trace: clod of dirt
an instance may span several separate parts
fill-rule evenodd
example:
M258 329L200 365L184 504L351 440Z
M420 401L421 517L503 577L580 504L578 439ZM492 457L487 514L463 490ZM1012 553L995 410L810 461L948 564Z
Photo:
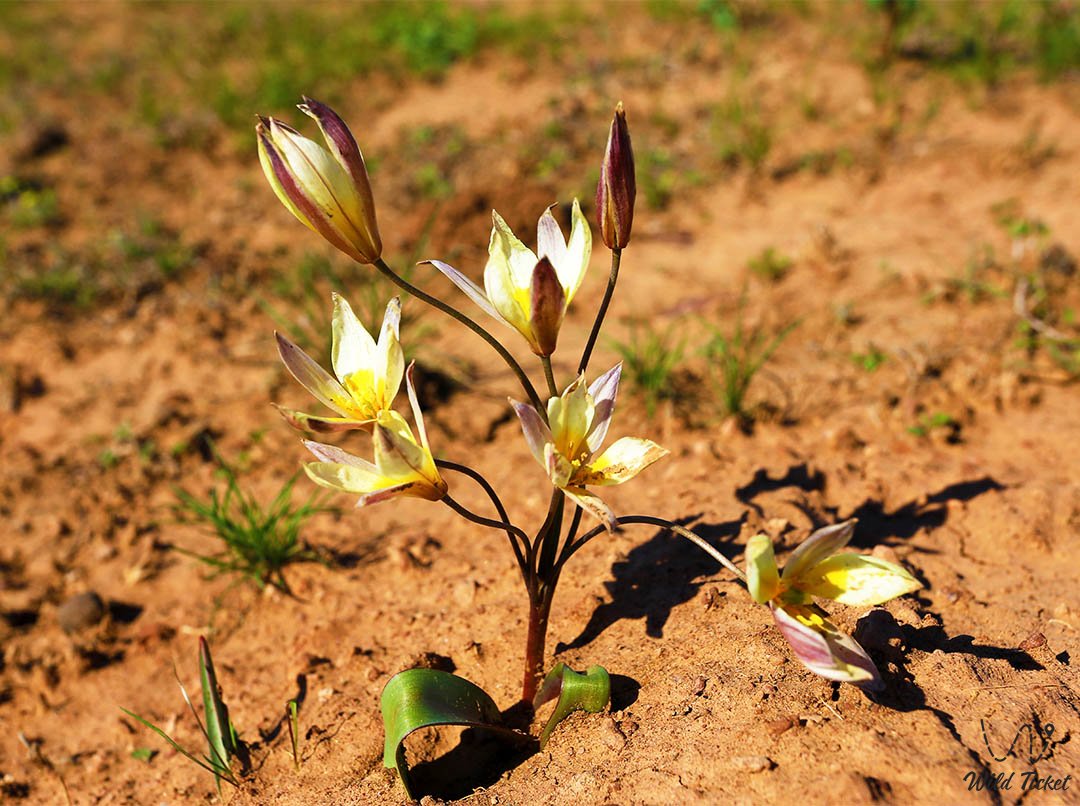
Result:
M735 770L750 774L754 774L769 770L775 766L773 761L769 757L761 755L754 755L752 756L745 756L733 757L731 760L731 765Z
M75 633L92 627L101 622L105 615L106 609L105 603L98 594L92 591L88 591L68 598L57 610L57 620L61 628L67 633Z

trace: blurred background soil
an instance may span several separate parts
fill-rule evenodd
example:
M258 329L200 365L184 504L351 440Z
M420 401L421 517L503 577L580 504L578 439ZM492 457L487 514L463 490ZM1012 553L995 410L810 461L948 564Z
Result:
M837 623L856 634L881 668L888 689L875 698L812 676L794 658L769 618L705 553L641 525L592 542L566 569L551 615L548 663L603 664L614 677L611 713L568 719L545 751L523 759L471 752L448 730L412 739L409 756L432 797L495 804L780 802L1076 802L1076 790L1022 792L1024 771L1059 780L1079 774L1077 555L1080 551L1080 300L1076 257L1080 252L1080 10L1074 2L650 3L634 4L3 4L0 8L0 712L0 792L9 803L186 803L213 800L213 780L120 710L142 714L191 747L202 743L172 673L196 690L196 635L205 634L251 766L230 803L404 803L404 793L383 763L379 692L394 672L422 663L456 669L508 708L517 698L526 610L524 594L505 540L432 503L405 501L357 511L343 495L301 527L318 560L285 566L285 589L213 570L190 555L219 552L222 543L177 502L223 492L222 459L254 499L268 504L300 467L303 446L269 403L315 410L278 361L272 331L284 331L317 356L328 352L330 291L340 289L375 326L393 289L335 253L290 217L266 186L254 151L254 113L306 124L293 106L304 93L333 105L351 125L369 161L387 259L425 289L472 306L418 259L440 257L479 279L494 207L528 243L537 216L551 203L564 227L575 196L593 219L593 194L613 103L625 102L639 168L636 225L593 371L626 362L613 435L651 436L673 452L634 483L604 492L615 509L684 521L733 559L751 534L766 530L786 552L818 525L857 516L856 547L907 566L925 589L866 614L836 606ZM485 471L519 523L539 524L549 493L504 402L514 379L469 332L407 298L401 338L418 368L435 453ZM597 237L592 268L563 328L554 371L568 384L607 278L607 254ZM776 348L741 399L725 393L724 348ZM294 772L283 707L298 698L302 766ZM1013 772L1012 789L969 789L971 778ZM483 512L486 503L460 482L454 495ZM500 334L522 360L532 358L516 335ZM300 478L291 499L303 504L312 486Z

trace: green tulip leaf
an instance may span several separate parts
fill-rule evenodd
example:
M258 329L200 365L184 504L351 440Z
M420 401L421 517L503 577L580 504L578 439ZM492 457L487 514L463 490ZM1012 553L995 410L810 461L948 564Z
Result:
M584 674L576 672L560 662L547 675L534 699L533 705L535 710L545 703L557 698L557 703L540 737L540 747L543 749L556 725L574 711L583 710L589 713L599 713L610 701L610 678L608 672L601 666L596 665L589 667Z
M450 725L482 728L496 732L513 741L520 742L531 742L531 737L503 725L500 711L489 695L470 681L443 671L421 668L414 668L398 673L386 685L380 698L385 732L384 767L396 769L408 796L415 800L405 756L404 740L413 732L424 727Z

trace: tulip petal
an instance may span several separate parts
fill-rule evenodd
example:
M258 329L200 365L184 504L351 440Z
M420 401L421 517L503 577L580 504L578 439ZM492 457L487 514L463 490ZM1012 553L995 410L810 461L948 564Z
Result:
M779 574L775 559L772 542L766 534L757 534L747 542L745 551L747 584L748 592L757 603L767 603L779 593Z
M335 418L313 415L273 404L286 420L295 428L299 430L317 433L338 433L351 430L364 429L369 430L374 420L363 420L350 417Z
M354 405L351 397L341 384L300 348L280 333L275 333L281 359L292 376L310 393L326 406L345 416L349 415Z
M854 639L842 632L828 620L828 613L815 606L797 606L771 607L775 622L799 660L813 672L829 680L852 683L868 690L881 690L884 686L877 669L865 651Z
M381 252L381 239L377 228L374 203L367 171L361 152L349 128L333 110L321 103L305 96L298 108L316 121L333 156L349 175L353 192L349 194L359 208L353 222L373 247L375 257Z
M651 440L624 436L612 444L598 457L588 464L583 484L596 485L616 485L630 480L651 464L667 455L669 451Z
M580 375L559 397L550 398L548 402L548 421L553 437L553 441L559 453L571 460L579 459L583 450L587 448L586 437L594 415L594 405L584 381L584 375Z
M818 563L847 545L853 534L856 518L850 520L818 529L797 547L789 557L782 571L781 578L793 587L800 587L796 584L800 577Z
M369 244L369 235L365 230L356 190L348 173L325 148L271 118L270 135L296 184L303 192L304 197L321 211L321 221L313 221L313 228L329 240L328 232L334 232L347 246L346 253L358 255L359 262L371 262L372 256L364 254L357 244Z
M514 286L523 291L527 291L531 282L532 271L538 259L537 255L517 238L501 216L493 209L492 214L493 224L492 237L489 246L489 255L493 244L505 257Z
M573 465L567 458L558 452L553 444L547 443L544 447L544 466L552 483L557 487L566 487L569 483L574 471Z
M377 347L379 381L381 387L378 391L381 408L389 408L397 394L405 371L404 354L399 341L399 334L401 311L401 298L393 297L387 305Z
M433 266L442 273L486 313L505 324L509 324L490 302L484 290L458 270L446 263L438 260L429 260L425 261Z
M406 373L406 384L408 397L419 437L421 446L430 454L430 448L422 411L415 388L414 379L415 361L410 363Z
M538 220L538 228L537 254L540 259L547 257L553 266L557 267L565 263L567 258L567 247L565 239L549 207Z
M425 466L424 451L414 438L408 425L401 415L393 411L387 411L382 414L374 425L374 446L375 464L381 473L390 478L404 478L421 475Z
M591 231L578 202L575 198L572 210L572 227L566 257L562 264L555 265L566 294L567 304L573 299L583 280L590 261L592 241Z
M533 271L530 293L530 328L535 340L538 354L542 356L549 356L555 351L559 332L566 309L566 300L563 288L548 257L543 257L536 264Z
M843 604L867 606L877 605L921 588L921 583L900 566L878 558L851 553L842 553L833 555L818 563L800 576L798 580L798 590L810 595L834 600Z
M333 301L331 362L336 375L344 384L347 377L359 372L363 372L370 386L375 374L375 363L376 343L357 317L346 299L336 292L332 294Z
M270 185L279 199L296 218L341 251L358 260L364 259L360 252L332 225L326 213L309 195L307 190L298 181L285 158L274 143L272 131L287 128L272 119L264 119L256 126L259 148L260 162Z
M533 340L529 318L531 274L536 260L528 267L528 272L521 283L516 282L516 274L511 262L512 250L506 237L513 238L512 232L508 237L496 225L492 230L489 248L489 257L485 267L484 278L484 285L487 298L498 313L499 317L516 329L532 344Z
M510 403L519 419L525 439L534 457L541 465L546 467L545 448L553 442L550 430L537 411L531 405L510 399Z
M374 475L378 475L378 471L375 465L336 446L321 443L311 440L303 440L304 445L321 463L332 463L350 466Z
M583 488L578 487L570 488L564 487L562 489L566 496L584 510L599 520L608 531L613 531L619 524L613 511L602 499Z
M353 466L334 462L312 462L303 464L304 470L313 481L321 486L347 493L360 495L367 494L381 487L386 480L376 472Z
M622 364L621 362L595 380L589 389L589 394L593 398L594 408L594 414L587 439L587 443L590 451L594 452L598 450L605 440L614 410L620 381Z

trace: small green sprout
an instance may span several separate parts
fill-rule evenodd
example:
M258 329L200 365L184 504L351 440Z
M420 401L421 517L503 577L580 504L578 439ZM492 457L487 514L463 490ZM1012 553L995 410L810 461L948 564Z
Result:
M585 673L577 673L561 662L556 664L543 681L533 701L533 708L537 709L546 702L557 700L556 705L540 736L540 749L544 749L556 725L576 710L583 710L589 713L598 713L610 703L610 676L602 666L596 665L589 667Z
M793 265L792 259L772 247L767 247L748 262L747 267L753 274L770 283L778 282L785 277Z
M951 414L941 411L930 414L925 414L920 417L917 423L907 428L908 433L918 437L926 437L932 432L939 429L949 430L950 436L959 430L959 423Z
M198 766L214 775L219 795L221 791L221 779L235 786L240 785L231 765L231 759L237 756L240 746L234 726L230 720L216 676L208 643L204 637L199 637L199 668L205 724L200 718L184 685L174 670L183 698L207 742L208 752L201 757L183 747L162 729L143 717L125 708L120 708L123 712L154 732L167 742L175 750ZM154 752L142 747L132 753L133 757L147 762ZM145 759L135 754L143 752L150 753Z
M850 357L853 363L858 367L869 373L875 372L887 359L887 355L882 351L876 345L870 344L865 352L861 352L852 353Z
M298 773L301 768L301 759L299 747L298 705L296 699L288 701L286 708L286 718L289 731L291 751L295 769Z

